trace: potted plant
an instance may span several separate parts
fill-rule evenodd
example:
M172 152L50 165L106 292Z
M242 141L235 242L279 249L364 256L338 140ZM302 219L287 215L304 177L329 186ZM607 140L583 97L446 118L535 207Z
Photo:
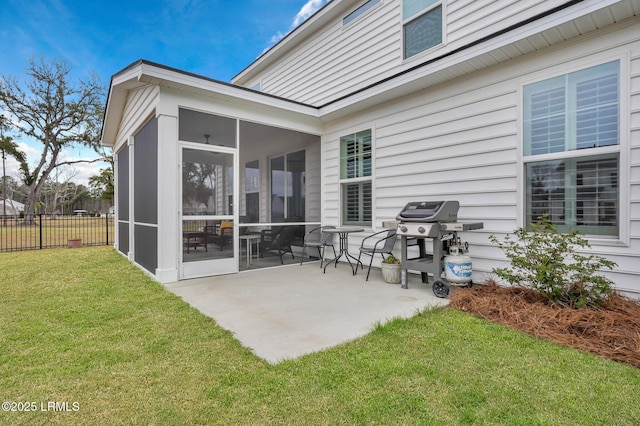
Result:
M395 284L399 284L401 281L401 261L397 258L391 254L385 258L381 264L382 275L385 282Z

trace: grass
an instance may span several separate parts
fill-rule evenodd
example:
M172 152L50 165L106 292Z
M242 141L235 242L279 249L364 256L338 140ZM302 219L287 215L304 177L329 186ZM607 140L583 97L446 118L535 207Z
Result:
M540 340L455 310L442 309L422 312L413 318L375 326L370 335L338 347L276 365L269 365L238 344L232 335L164 289L108 247L0 253L0 394L2 401L36 402L36 412L0 412L0 424L80 424L84 425L151 424L163 425L212 424L415 424L631 425L640 423L640 370ZM69 411L46 411L48 401L68 402Z

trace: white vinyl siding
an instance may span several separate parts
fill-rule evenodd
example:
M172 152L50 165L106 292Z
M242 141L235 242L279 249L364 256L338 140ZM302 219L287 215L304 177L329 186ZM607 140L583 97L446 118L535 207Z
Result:
M403 24L403 1L382 1L345 27L342 20L353 9L347 9L333 20L299 41L292 49L277 55L265 69L249 70L234 79L234 83L250 87L258 80L262 82L261 88L263 92L314 105L321 105L414 66L419 63L454 50L555 7L559 4L552 0L531 0L524 9L520 0L450 0L441 5L443 13L442 20L446 29L442 35L446 42L430 54L416 55L404 61ZM557 42L580 34L579 30L559 32L549 39L541 38L536 43L524 42L506 51L495 51L495 62L529 53L546 46L551 42ZM466 67L472 70L479 66L470 63ZM478 65L485 68L486 61Z
M397 25L400 21L400 11L393 1L387 1L372 9L355 21L343 28L342 21L336 22L306 41L272 67L261 78L263 92L315 105L324 103L369 82L377 81L385 77L397 65L401 58L401 43Z
M128 98L123 116L123 120L119 128L116 146L116 151L122 144L127 142L129 136L136 132L155 110L159 98L160 92L158 86L146 86L138 89L132 90Z
M349 24L380 3L381 0L368 0L363 4L348 15L343 19L343 25L347 25Z
M619 25L616 30L599 37L587 37L575 42L562 44L539 53L422 90L365 111L328 122L323 140L323 176L326 180L323 221L337 225L340 207L339 188L339 138L346 130L370 125L375 131L375 159L373 173L374 212L372 229L379 230L384 221L393 221L402 207L409 201L458 200L461 205L458 220L463 221L482 221L485 229L464 233L460 236L470 243L470 255L473 259L474 279L481 281L490 276L493 268L504 264L504 254L487 239L492 234L502 237L525 223L525 190L523 87L530 83L567 74L590 66L620 60L620 144L600 147L602 158L596 163L576 149L568 153L568 166L582 171L583 194L598 202L608 203L615 177L611 174L618 160L619 221L619 238L589 237L594 252L618 263L616 270L607 273L620 290L640 294L640 149L640 41L635 25ZM579 214L588 219L591 213L583 202ZM352 250L357 251L360 240L354 236L350 241ZM611 214L611 205L604 204L602 213ZM542 161L553 160L543 156ZM594 188L605 186L599 191Z

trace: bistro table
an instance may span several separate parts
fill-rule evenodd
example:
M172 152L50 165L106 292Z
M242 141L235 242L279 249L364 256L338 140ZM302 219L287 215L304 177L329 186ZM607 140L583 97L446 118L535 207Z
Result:
M338 234L339 238L339 252L336 257L325 264L324 271L326 274L326 269L329 264L333 262L335 267L337 267L338 260L343 256L346 258L352 270L353 275L355 275L357 271L358 263L362 264L359 260L349 254L348 249L348 235L351 233L363 232L365 228L357 227L338 227L332 228L323 229L323 232L334 234ZM355 259L355 269L349 258Z

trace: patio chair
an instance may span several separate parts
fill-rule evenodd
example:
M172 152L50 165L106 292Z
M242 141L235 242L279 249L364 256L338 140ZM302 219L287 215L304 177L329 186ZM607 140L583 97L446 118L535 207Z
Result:
M233 221L222 221L215 225L211 225L205 226L205 231L208 237L208 241L213 243L219 246L221 252L226 245L232 245L233 241Z
M283 258L284 254L289 253L294 260L295 258L292 251L291 245L294 235L294 231L293 227L288 226L280 227L272 229L266 229L261 231L260 250L260 257L263 257L263 254L270 252L275 252L280 258L282 264L284 264Z
M367 274L366 281L368 281L374 255L378 253L382 256L383 260L385 254L391 254L396 241L396 228L386 230L375 233L363 239L359 252L358 261L362 267L360 260L361 255L367 255L371 257Z
M322 268L324 259L325 248L328 246L332 247L335 258L337 256L333 242L334 237L334 233L322 232L326 229L335 229L335 226L321 226L313 229L304 235L302 257L300 264L302 266L304 255L308 253L306 251L307 247L316 248L318 252L321 261L320 268Z
M292 238L291 245L301 247L303 246L303 244L305 233L305 225L292 225L288 227L290 227L293 229L293 233ZM297 216L293 216L284 219L284 223L295 222L303 222L305 221L304 217Z

